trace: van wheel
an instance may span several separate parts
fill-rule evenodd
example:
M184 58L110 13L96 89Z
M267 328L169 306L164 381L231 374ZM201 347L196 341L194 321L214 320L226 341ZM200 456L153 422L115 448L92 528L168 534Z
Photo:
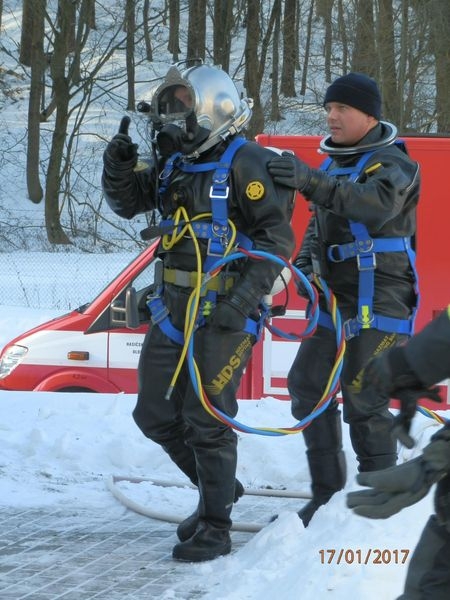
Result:
M68 387L57 390L58 392L77 393L97 393L96 391L88 388L82 387L72 386L74 387Z

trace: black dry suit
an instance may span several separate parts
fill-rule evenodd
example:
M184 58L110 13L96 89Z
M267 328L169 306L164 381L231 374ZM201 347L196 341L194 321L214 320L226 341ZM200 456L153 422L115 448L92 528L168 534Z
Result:
M153 323L144 342L139 364L139 390L137 404L133 414L136 423L146 436L160 444L178 466L200 490L199 516L201 521L218 530L229 530L231 509L235 496L235 482L237 437L232 428L213 417L205 409L198 398L185 362L175 380L174 389L167 400L166 396L182 351L182 341L175 339L184 330L188 301L196 283L199 254L204 272L220 257L217 244L226 241L224 230L211 233L212 200L210 196L213 174L228 145L242 138L236 137L221 143L195 160L181 158L140 169L117 170L105 164L102 182L108 205L120 216L128 219L154 208L160 212L162 237L157 254L162 263L161 278L156 284L159 296L155 305L150 302ZM269 293L282 267L274 262L246 258L230 263L220 276L212 278L200 303L201 322L194 335L194 356L206 394L213 405L231 417L237 414L236 392L256 338L255 322L262 297ZM293 206L293 192L282 186L276 186L267 171L267 164L275 153L252 142L246 142L237 149L226 172L229 192L227 197L226 186L220 192L216 209L233 222L238 233L236 238L245 246L289 259L295 244L290 222ZM226 299L248 317L246 330L238 330L230 323L230 329L215 327L209 319L215 305ZM188 219L194 228L175 240L170 236L181 231L172 221L179 216L183 224ZM159 176L160 193L158 197L155 182Z
M435 489L435 514L429 517L410 562L406 579L404 593L397 600L446 600L450 595L450 469L446 476L439 480ZM412 371L420 382L419 387L428 387L450 377L450 305L435 320L431 322L418 334L412 337L405 348L406 359ZM444 427L432 436L431 440L442 440L442 464L450 464L450 424L448 420Z
M391 414L388 409L389 399L361 393L361 378L364 366L373 355L411 335L417 300L417 290L414 263L416 209L419 193L419 166L407 156L404 145L396 140L395 127L382 121L353 148L335 147L327 137L321 144L321 148L329 157L321 169L327 173L319 172L305 195L312 203L312 216L300 250L294 264L305 273L315 272L323 278L335 295L345 326L347 340L344 364L341 376L344 418L350 427L350 436L361 471L378 470L396 463L396 445L391 433ZM302 343L288 376L288 385L293 401L293 415L300 420L309 414L322 395L336 356L336 338L327 314L323 312L315 335ZM314 420L304 433L312 481L313 494L319 506L345 485L345 462L342 450L340 417L336 402L332 402L324 413Z

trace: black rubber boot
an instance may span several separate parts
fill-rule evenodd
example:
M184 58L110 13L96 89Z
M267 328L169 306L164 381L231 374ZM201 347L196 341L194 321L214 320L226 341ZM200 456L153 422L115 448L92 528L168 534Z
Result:
M235 478L237 455L234 433L227 430L220 440L221 444L218 448L217 439L213 440L216 447L203 445L196 449L198 484L200 494L199 513L199 524L195 532L190 538L175 545L173 552L173 559L191 562L207 561L229 553L231 549L230 529L232 524L231 513L236 493L236 482Z
M203 520L200 520L197 530L191 538L174 546L172 554L173 558L177 560L189 562L199 562L211 560L230 553L231 551L231 539L228 529L217 528Z
M192 537L196 531L199 525L201 508L201 498L199 504L195 511L191 515L185 519L178 525L177 530L177 535L180 541L185 541ZM237 478L235 481L235 491L234 502L235 504L244 493L244 488L241 482Z
M198 480L195 456L193 450L182 441L177 439L160 445L178 467L190 480L193 484L197 486Z
M303 432L307 449L307 457L311 478L312 499L297 513L306 528L319 507L327 503L335 493L343 489L346 482L346 464L345 457L342 447L342 428L339 410L325 412L314 420Z

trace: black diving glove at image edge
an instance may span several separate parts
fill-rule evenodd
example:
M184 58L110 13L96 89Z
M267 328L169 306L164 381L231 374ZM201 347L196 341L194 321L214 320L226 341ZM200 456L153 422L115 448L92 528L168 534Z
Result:
M393 432L395 436L405 447L410 449L414 447L415 443L414 439L410 434L412 422L417 410L417 404L419 400L426 399L439 403L443 401L440 396L438 387L430 388L416 388L418 389L407 388L399 389L394 392L392 397L400 401L400 409L399 414L394 417L393 426Z
M399 512L404 508L412 505L424 498L432 485L447 475L450 467L450 429L444 429L433 436L431 442L425 447L422 455L401 465L378 471L358 473L357 483L372 489L347 493L347 506L360 516L376 519L385 519Z
M414 440L409 434L412 421L415 415L418 401L425 398L438 403L442 401L437 387L426 388L419 379L410 366L407 360L404 346L396 346L382 352L369 361L364 370L362 388L371 389L381 395L400 400L400 412L394 419L393 430L394 434L404 446L411 449L414 445Z

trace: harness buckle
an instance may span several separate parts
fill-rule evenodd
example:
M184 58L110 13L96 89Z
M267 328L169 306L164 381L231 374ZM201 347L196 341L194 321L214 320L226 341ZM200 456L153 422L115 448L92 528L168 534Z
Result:
M211 185L209 195L210 198L212 198L227 199L229 195L229 186L227 185L225 186Z
M169 312L162 300L159 294L156 293L148 296L147 301L147 305L149 309L151 316L151 320L154 325L161 323L169 314Z
M344 335L346 340L350 340L358 335L361 328L361 323L357 319L353 318L349 319L343 323Z
M373 270L377 267L376 256L374 252L370 254L359 254L356 256L358 271L364 271Z
M213 223L211 229L213 236L208 238L207 249L207 254L210 256L217 256L222 257L229 243L229 228L228 224L224 225L217 223Z

